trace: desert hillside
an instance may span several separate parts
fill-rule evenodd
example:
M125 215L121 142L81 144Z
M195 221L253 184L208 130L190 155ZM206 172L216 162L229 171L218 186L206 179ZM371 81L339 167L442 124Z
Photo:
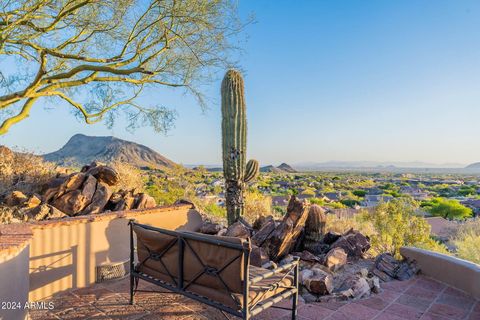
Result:
M126 162L137 167L148 167L153 168L172 167L175 163L153 150L143 145L110 136L100 137L102 136L88 136L81 134L76 134L70 138L68 142L63 147L57 151L44 155L45 160L57 163L60 165L83 165L95 161L99 161L108 163L114 161Z

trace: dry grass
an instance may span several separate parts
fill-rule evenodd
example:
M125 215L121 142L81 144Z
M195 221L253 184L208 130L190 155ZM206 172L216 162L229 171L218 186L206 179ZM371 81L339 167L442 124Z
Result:
M10 153L6 156L5 148L2 152L4 152L0 158L0 198L15 190L18 190L28 195L34 193L40 192L43 186L54 177L57 175L54 164L44 161L41 157L25 152L18 152Z
M136 192L144 192L145 186L145 178L143 172L138 168L128 163L117 161L113 161L110 165L116 170L119 175L120 179L118 184L114 186L114 191L123 190L128 190L135 189Z
M456 233L453 237L452 241L456 248L456 255L461 258L467 260L471 261L475 263L480 264L480 218L476 218L471 220L460 226Z

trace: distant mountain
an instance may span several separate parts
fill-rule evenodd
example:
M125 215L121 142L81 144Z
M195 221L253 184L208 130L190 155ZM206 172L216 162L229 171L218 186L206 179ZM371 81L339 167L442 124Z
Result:
M325 162L309 162L299 163L295 165L295 167L304 170L314 170L328 168L376 168L380 169L382 168L386 169L403 168L454 168L458 169L464 167L464 165L456 163L449 163L437 164L417 161L409 162L387 162L365 161L329 161Z
M75 134L60 150L43 155L45 160L57 163L64 166L70 166L75 165L79 166L87 164L95 160L108 163L114 161L118 161L125 162L138 167L148 167L152 168L171 167L175 165L175 163L153 150L143 145L110 136L88 136L81 134Z
M283 173L293 173L298 172L289 165L285 163L283 163L277 167L275 167L271 165L260 168L260 171L263 172Z
M465 169L480 169L480 162L475 162L477 163L473 163L465 167Z
M293 173L298 172L289 165L285 163L283 163L277 167L279 169L285 172Z

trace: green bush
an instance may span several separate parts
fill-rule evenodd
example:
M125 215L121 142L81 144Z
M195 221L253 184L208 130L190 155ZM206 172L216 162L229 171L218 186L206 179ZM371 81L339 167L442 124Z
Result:
M399 198L386 203L382 203L372 212L365 211L351 218L338 218L333 215L327 215L327 230L334 231L342 233L352 228L370 237L371 243L370 255L375 256L381 253L388 252L400 259L399 249L403 246L414 246L443 253L448 252L445 246L437 242L430 237L430 226L424 218L414 215L417 207L415 202L407 198Z
M429 202L423 203L423 207L431 214L435 216L440 216L445 218L456 219L464 219L468 217L472 216L472 211L470 208L466 207L456 200L450 199L438 198L434 198Z
M365 197L365 196L367 192L364 190L355 190L352 192L355 196L360 197Z

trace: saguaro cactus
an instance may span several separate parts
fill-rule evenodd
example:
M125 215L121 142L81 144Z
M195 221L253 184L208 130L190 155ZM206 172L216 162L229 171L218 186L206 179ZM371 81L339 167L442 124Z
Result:
M258 175L259 167L257 160L251 160L246 164L246 135L247 131L246 108L244 93L244 83L241 74L235 70L229 70L226 74L222 82L221 90L222 124L222 140L223 162L223 168L225 180L226 196L227 219L229 225L235 222L244 212L244 195L245 183L253 180Z

